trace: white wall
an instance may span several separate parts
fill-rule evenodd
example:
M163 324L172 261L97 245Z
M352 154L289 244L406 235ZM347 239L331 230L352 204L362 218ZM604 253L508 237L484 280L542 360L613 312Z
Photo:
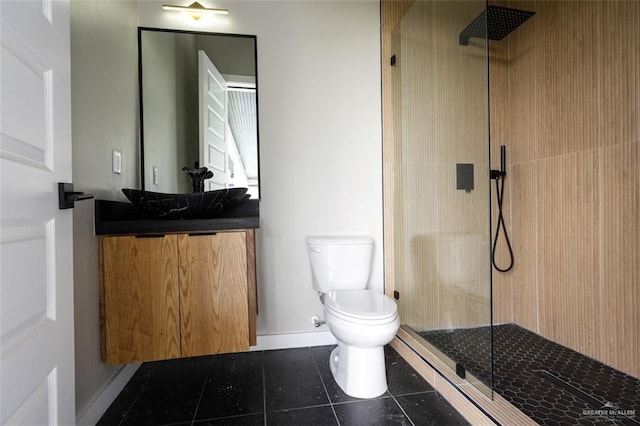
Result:
M164 0L125 1L103 0L72 0L72 78L74 179L78 189L95 193L99 198L122 199L120 188L137 186L137 25L144 26L257 35L258 61L261 186L261 227L258 231L259 336L280 335L276 345L311 345L318 334L309 321L311 314L320 314L323 308L311 287L311 275L304 238L312 234L369 234L377 241L371 284L382 291L382 204L380 56L379 5L377 1L350 1L332 2L218 1L216 6L230 9L228 17L206 17L197 22L180 14L161 11ZM92 226L93 206L81 203L74 213L77 410L81 414L113 379L118 370L102 365L99 356L99 325L97 243ZM112 147L123 151L123 174L118 176L110 172Z
M76 190L92 193L103 199L124 199L119 188L138 186L138 160L137 31L137 3L111 0L72 0L71 5L71 47L73 175ZM74 228L74 300L75 322L76 409L79 417L86 413L93 401L116 376L121 369L105 366L100 357L99 292L97 239L94 234L93 202L78 202L73 212ZM123 172L120 176L111 173L111 149L119 149L123 155Z
M258 335L318 331L310 324L310 315L322 312L322 306L311 287L311 273L305 245L305 237L312 234L367 234L375 237L376 247L371 283L382 291L382 230L380 42L379 3L375 1L216 1L215 6L229 9L230 15L205 17L197 22L180 13L169 13L161 9L164 0L147 0L139 4L139 22L144 26L257 35L258 62L261 194L261 227L257 233L259 305Z

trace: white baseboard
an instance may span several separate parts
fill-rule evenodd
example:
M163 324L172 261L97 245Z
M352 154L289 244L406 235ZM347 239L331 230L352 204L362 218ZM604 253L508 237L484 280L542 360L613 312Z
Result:
M98 395L93 399L84 412L77 416L76 421L76 426L94 426L100 419L140 366L140 362L135 364L128 364L118 371L114 376Z
M322 331L320 332L312 332L294 333L267 335L257 335L257 345L250 348L251 351L268 350L315 346L332 345L338 343L330 331Z

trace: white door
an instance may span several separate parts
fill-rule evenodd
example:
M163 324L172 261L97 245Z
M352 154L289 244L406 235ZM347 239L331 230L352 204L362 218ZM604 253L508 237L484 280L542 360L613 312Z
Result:
M0 121L0 425L73 425L75 421L72 246L72 212L58 209L57 182L71 182L70 39L69 3L65 0L0 0L0 96L1 100Z
M226 138L227 108L228 102L227 83L220 73L208 57L204 51L198 51L199 65L199 108L200 166L206 167L215 174L212 178L205 181L205 191L226 188L229 179Z

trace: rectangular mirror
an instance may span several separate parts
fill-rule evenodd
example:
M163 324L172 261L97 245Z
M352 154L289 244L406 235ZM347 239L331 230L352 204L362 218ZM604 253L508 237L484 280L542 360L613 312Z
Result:
M206 167L213 173L213 177L205 181L205 191L236 187L247 187L251 198L259 198L259 166L257 92L257 54L255 36L183 31L140 27L138 32L140 89L141 163L141 188L153 192L176 193L193 192L192 180L183 168Z

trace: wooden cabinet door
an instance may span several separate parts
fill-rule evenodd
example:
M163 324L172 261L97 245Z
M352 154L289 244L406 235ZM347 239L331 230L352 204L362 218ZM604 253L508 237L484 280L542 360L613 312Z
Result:
M152 238L141 238L125 236L111 237L103 237L100 242L102 307L103 359L109 364L117 364L175 358L180 357L178 270L177 235L167 235L162 237Z
M181 302L180 306L182 355L186 357L208 354L244 351L249 349L248 293L247 274L246 232L222 232L212 235L178 235L180 272L179 273Z

